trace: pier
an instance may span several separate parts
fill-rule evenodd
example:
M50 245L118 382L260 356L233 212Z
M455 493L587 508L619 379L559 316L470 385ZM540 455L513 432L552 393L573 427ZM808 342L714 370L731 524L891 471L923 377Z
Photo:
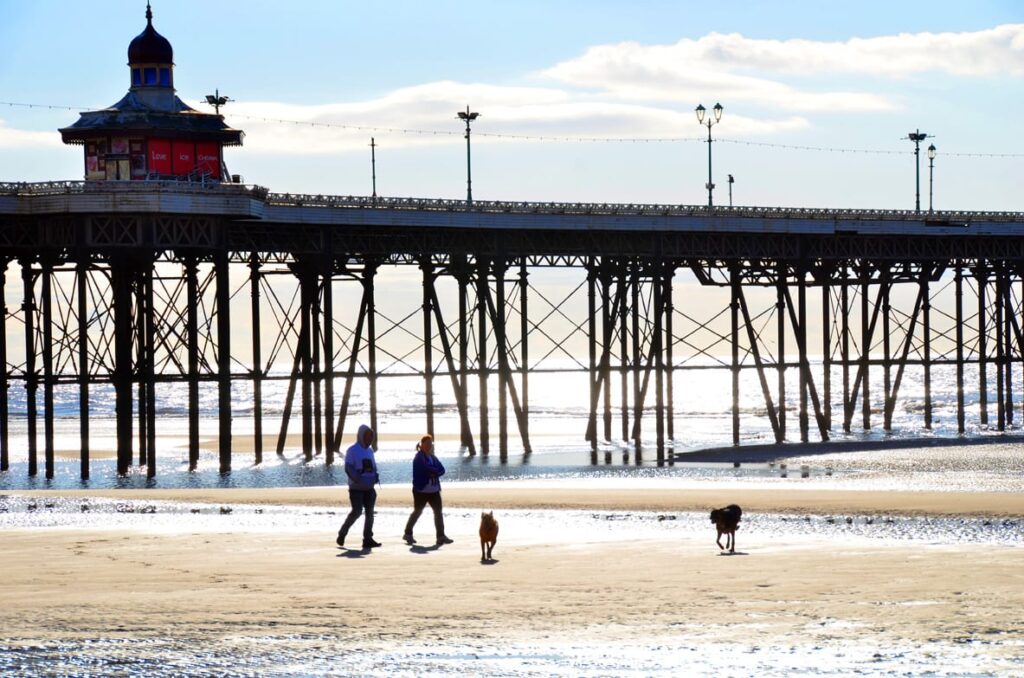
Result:
M973 425L1004 431L1015 422L1015 399L1024 378L1024 213L890 211L440 200L279 194L260 187L223 182L109 181L0 184L0 285L5 296L17 289L23 304L7 308L0 331L0 358L5 366L0 394L0 465L7 470L12 444L27 448L29 475L54 473L54 388L78 389L82 478L90 476L90 393L99 383L112 386L116 401L118 473L138 465L156 475L156 392L167 383L184 383L188 390L190 468L199 462L199 385L217 390L220 471L233 467L231 384L251 382L255 436L252 463L284 450L288 432L299 432L304 459L334 463L346 432L353 390L367 392L371 425L377 425L377 380L404 375L423 379L427 431L435 432L433 394L445 389L455 397L461 443L467 454L508 456L510 448L530 453L530 376L569 340L548 328L570 296L585 300L586 317L571 328L588 346L575 369L588 374L589 425L578 433L596 453L608 441L651 451L657 463L673 463L672 444L680 427L672 385L690 370L719 370L731 376L731 443L743 444L746 417L767 416L775 441L827 441L833 431L890 430L907 368L924 371L923 430L932 427L931 370L943 365L956 370L958 431ZM415 315L384 321L376 307L376 278L392 266L416 271ZM542 269L575 269L581 283L565 298L553 298L530 281ZM25 389L27 440L13 440L8 427L10 389ZM418 336L418 346L408 356L381 356L377 350L383 330ZM287 397L280 417L265 417L261 386L269 380L287 380ZM740 376L755 372L764 413L740 412ZM692 277L718 304L677 293L682 275ZM284 276L295 284L296 303L278 297L274 282ZM978 411L965 406L964 389L978 389ZM246 337L245 356L233 355L231 338ZM277 449L262 449L266 434L277 434ZM883 374L881 394L869 388ZM497 404L487 397L496 381ZM966 384L968 366L978 383Z

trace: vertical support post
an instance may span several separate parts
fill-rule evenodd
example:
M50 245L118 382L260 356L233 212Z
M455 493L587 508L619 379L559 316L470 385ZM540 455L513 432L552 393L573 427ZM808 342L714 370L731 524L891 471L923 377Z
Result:
M1003 297L1004 309L1004 319L1003 326L1004 342L1005 402L1004 406L1006 425L1012 428L1014 416L1013 409L1013 388L1012 384L1013 366L1013 357L1011 328L1014 321L1012 299L1012 281L1009 269L1004 269L1004 293Z
M489 452L488 374L487 333L487 297L489 293L488 286L488 261L478 257L477 265L478 361L479 398L480 410L480 445L481 453L485 458Z
M627 283L626 279L627 273L625 264L622 263L617 284L617 294L621 300L619 308L619 331L618 335L620 346L620 358L619 362L621 403L621 422L622 426L621 438L625 444L629 442L629 377L627 368L628 362L628 324Z
M145 308L144 315L145 329L144 342L147 349L145 368L146 392L145 397L148 403L147 412L146 440L147 454L147 478L154 478L156 473L156 401L155 378L155 345L156 347L153 268L149 266L143 276L145 288L143 294Z
M378 378L376 364L375 289L374 281L378 266L374 263L365 265L363 283L365 287L366 305L367 345L368 373L369 397L371 427L376 433L378 430L378 405L377 382ZM376 436L373 445L374 450L378 449Z
M785 350L785 317L786 313L785 300L786 266L780 261L777 265L776 313L777 317L777 376L778 380L777 413L779 430L782 440L785 440L786 421L785 417L786 409Z
M632 312L632 340L633 406L633 425L636 460L638 463L641 459L643 398L640 373L641 367L641 339L639 325L640 286L639 269L639 263L635 260L632 264L631 280Z
M731 412L732 430L732 444L737 447L740 442L740 424L739 401L740 396L739 375L739 311L740 283L738 267L739 263L733 263L730 267L730 281L731 297L730 301L731 341L731 382L732 404Z
M321 357L322 335L322 309L321 302L323 277L319 271L310 274L311 289L310 320L310 343L311 377L313 397L313 439L315 455L320 456L323 451L322 402L322 378Z
M468 329L468 291L469 275L463 258L456 273L458 286L459 306L459 334L458 338L459 350L459 388L461 392L461 397L464 404L468 401L468 344L469 340ZM468 418L468 406L460 409L460 439L462 448L469 450L474 454Z
M666 376L667 382L666 403L667 413L667 435L670 446L674 447L674 368L673 345L674 341L673 328L673 316L674 312L673 299L673 284L675 269L675 263L666 272L664 280L665 288L663 296L665 319ZM674 464L674 455L670 454L668 463Z
M963 325L963 269L962 262L958 261L955 270L955 332L957 411L957 427L958 433L963 434L965 430L964 374Z
M930 263L929 270L923 277L923 304L922 308L923 340L923 375L924 397L924 427L929 431L932 427L932 410L933 406L931 388L931 353L930 290Z
M496 303L496 320L494 330L494 334L497 345L499 366L498 375L499 429L499 445L500 461L507 462L508 448L508 428L507 407L508 403L509 375L507 367L507 358L508 346L506 338L506 323L507 319L505 287L505 277L507 266L504 260L499 259L494 262L495 289Z
M610 443L612 422L610 364L612 334L614 323L611 314L610 286L611 282L608 274L607 263L602 260L601 274L599 279L601 291L601 317L602 357L600 363L600 380L603 386L603 440Z
M42 262L41 269L42 283L41 288L42 316L41 320L42 326L43 385L44 389L44 449L45 475L46 479L52 479L54 475L54 405L53 342L52 288L53 262L48 258Z
M869 371L870 367L871 332L869 328L869 298L870 270L868 265L864 263L861 270L861 346L860 366L863 376L861 382L862 426L865 431L870 430L871 426L870 416L871 412Z
M978 367L979 389L979 407L980 425L988 426L987 362L987 315L986 292L988 273L987 268L979 263L976 273L978 293Z
M140 467L148 464L148 444L149 404L147 396L147 381L145 375L145 367L147 363L146 324L146 315L145 308L146 298L145 291L146 267L140 267L136 276L136 287L135 310L136 320L135 327L137 394L138 440L139 446L137 462Z
M850 360L849 295L848 265L843 261L840 284L841 352L843 391L843 428L844 432L850 433L853 413L853 397L850 391Z
M998 431L1004 431L1006 422L1005 415L1004 390L1005 389L1003 367L1006 356L1006 352L1003 339L1003 301L1005 281L1004 268L1000 265L995 272L995 291L992 303L995 311L994 326L996 342L996 356L995 360L997 391L997 427Z
M218 411L219 427L218 445L219 449L219 470L222 474L231 472L232 436L231 386L231 342L230 303L229 258L226 249L216 253L215 271L217 304Z
M9 405L8 398L9 376L7 361L7 311L5 294L6 290L6 271L9 262L3 259L0 263L0 472L7 471L9 467L10 454L9 443Z
M831 285L827 273L822 274L822 336L823 358L823 402L825 425L827 431L832 429L832 391L831 384L832 350L831 323L832 298Z
M262 330L261 321L260 284L261 279L259 254L255 251L250 254L250 279L252 350L252 367L251 376L253 391L254 441L254 463L258 465L262 463L263 445L262 416L262 378L263 374L261 344L261 334Z
M198 264L195 256L187 256L184 262L186 282L187 325L186 329L188 352L188 407L189 471L195 471L198 465L199 449L199 419L198 414L199 406L198 383L199 360L198 321L199 294L198 289Z
M888 278L888 268L883 282L882 299L883 307L882 311L883 331L883 377L884 403L888 403L893 396L891 377L891 340L890 333L891 311L891 284ZM883 427L886 432L891 431L891 417L883 417Z
M316 287L317 277L304 265L298 273L300 289L300 330L297 350L300 363L301 397L301 443L304 459L307 463L312 460L314 451L313 436L312 388L312 365L311 344L316 342L312 336L312 315L314 303L313 299L317 294Z
M663 281L662 262L657 260L654 264L655 269L652 273L654 324L651 349L654 354L656 409L656 456L658 465L663 465L665 460L664 449L665 445L664 376L664 364L662 332L663 328Z
M115 391L115 400L117 443L117 473L122 476L128 474L132 460L132 426L133 422L132 403L132 331L131 269L126 261L114 261L111 266L114 308L114 347L115 361L113 378Z
M324 410L325 464L330 465L334 463L334 457L337 450L335 446L334 429L334 385L336 356L334 346L333 289L333 264L329 263L323 275L323 322L324 368L324 395L325 399Z
M424 363L423 369L425 392L426 430L428 434L433 435L434 431L434 400L433 381L434 377L432 343L433 332L432 321L432 297L431 293L434 283L434 270L432 261L429 254L421 260L422 282L423 339L424 345L423 359ZM445 331L444 327L439 327L439 331Z
M523 256L520 262L519 281L520 303L520 333L521 337L520 350L521 378L521 400L520 429L527 432L523 442L528 441L529 421L529 348L528 305L527 262L526 256ZM528 442L524 451L527 455L532 451Z
M28 436L28 475L33 478L38 474L37 421L37 399L38 378L36 371L35 315L36 311L34 295L34 274L31 260L24 259L20 261L24 292L24 298L22 307L24 316L25 374L27 430Z
M592 256L587 264L587 313L588 371L589 399L588 424L585 438L589 441L592 453L596 453L598 447L597 434L597 410L599 394L599 385L597 369L596 326L596 291L597 273Z
M809 368L807 348L806 286L806 271L802 262L796 269L798 298L797 302L798 322L797 335L800 368L799 391L799 418L801 441L805 443L809 441L809 417L808 412ZM845 290L845 279L843 286Z

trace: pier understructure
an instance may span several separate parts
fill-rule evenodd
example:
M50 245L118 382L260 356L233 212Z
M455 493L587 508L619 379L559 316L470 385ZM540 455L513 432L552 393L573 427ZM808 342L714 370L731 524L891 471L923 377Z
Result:
M114 399L118 474L157 473L157 398L175 388L187 423L189 468L200 463L200 406L218 412L215 440L222 473L240 460L232 445L233 390L245 385L245 413L252 418L251 464L283 452L297 434L305 460L333 464L353 423L353 400L364 401L371 427L378 426L380 379L419 378L423 391L424 431L435 432L436 398L455 405L458 438L467 455L531 453L530 377L545 371L585 375L588 420L578 436L590 443L593 461L617 448L669 464L680 435L679 394L709 370L729 377L731 442L740 446L754 421L762 442L828 441L835 433L894 428L894 411L913 397L923 431L933 427L933 374L944 369L956 381L956 430L1007 430L1015 424L1014 394L1024 382L1024 214L498 202L275 194L254 186L151 181L0 183L0 286L6 303L0 324L0 468L8 470L13 446L27 452L28 475L54 476L57 402L77 401L81 478L90 475L90 417L101 397ZM401 293L381 299L379 280L397 274ZM759 395L756 408L741 408L741 388ZM269 383L283 384L283 398L266 399ZM920 392L908 395L904 384L912 371ZM11 421L24 417L24 434L12 434ZM558 271L559 284L544 285L549 269Z

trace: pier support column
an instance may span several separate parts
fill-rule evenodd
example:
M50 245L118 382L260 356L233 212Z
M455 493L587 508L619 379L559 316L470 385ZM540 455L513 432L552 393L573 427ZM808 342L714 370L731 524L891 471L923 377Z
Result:
M35 320L36 309L34 293L34 281L35 275L32 269L32 260L22 258L20 262L24 291L24 295L22 307L24 320L25 370L28 464L28 475L33 478L38 474L37 407L38 376L36 372L36 353Z
M798 298L797 303L797 326L796 330L800 368L799 391L799 418L801 441L805 443L809 441L809 427L808 396L810 387L807 345L806 290L806 269L802 263L796 268ZM824 428L821 435L825 439Z
M599 395L599 387L597 357L596 324L596 292L597 274L593 258L587 264L587 333L588 355L588 375L589 397L588 422L585 439L589 442L592 453L596 453L598 447L597 424L597 411ZM596 457L592 457L592 461L596 464Z
M133 457L133 432L132 343L132 298L131 289L133 272L129 262L116 260L111 263L111 273L113 292L114 330L114 355L115 359L113 381L115 392L115 408L117 439L117 474L123 476L129 473Z
M368 263L365 268L363 282L365 287L366 309L367 345L369 397L371 427L378 435L378 404L377 383L378 377L376 363L376 326L375 287L374 283L377 270L377 263ZM377 437L374 438L373 449L377 450Z
M477 352L478 362L479 397L480 419L480 451L485 458L489 452L488 378L489 366L487 346L487 298L489 294L489 262L484 259L477 259L477 294L478 348Z
M422 303L423 337L424 346L423 359L424 363L423 370L425 390L426 428L428 434L434 435L434 393L433 382L434 378L432 340L433 335L432 318L433 313L431 292L434 284L434 266L428 254L421 261L420 267L422 272ZM439 327L439 331L445 332L445 327Z
M658 466L663 465L665 461L665 448L664 371L663 340L662 336L663 328L663 294L662 265L660 261L654 263L654 270L652 274L652 304L654 312L654 324L651 350L655 357L654 363L655 375L655 386L656 456Z
M823 372L823 403L825 426L827 430L832 430L832 388L831 384L832 354L832 335L831 331L832 315L832 295L829 274L825 272L822 276L821 288L822 292L822 338ZM783 294L787 291L783 288Z
M329 465L333 464L337 450L334 437L334 410L335 406L334 389L335 368L336 358L334 344L333 283L333 273L332 264L328 263L323 273L323 288L322 299L324 364L323 376L324 390L324 432L325 464Z
M996 373L997 427L998 431L1004 431L1006 422L1005 413L1005 403L1004 364L1007 354L1004 339L1003 327L1004 323L1003 303L1005 283L1005 272L1001 265L995 270L995 288L992 303L994 310L994 327L996 343L995 369Z
M883 345L883 379L884 403L888 403L893 396L891 374L892 362L890 329L891 317L891 286L887 277L883 282L882 299ZM883 417L883 430L887 432L891 431L891 417Z
M641 338L639 324L640 289L639 262L633 261L631 270L632 352L633 402L633 424L635 455L637 463L641 462L642 448L642 431L643 397L641 386Z
M979 394L979 408L980 426L988 426L987 360L987 314L986 291L988 276L988 269L980 263L976 271L977 289L978 313L977 317L978 325L978 372Z
M663 297L665 320L665 326L664 330L665 340L666 380L667 436L671 450L674 450L675 435L674 430L674 364L673 345L674 341L673 328L673 316L674 312L673 297L673 285L675 270L675 263L665 272ZM669 454L669 465L674 464L674 454ZM610 379L607 383L610 390Z
M871 430L870 374L870 353L872 333L869 326L870 306L870 267L865 263L861 269L861 345L860 368L862 376L861 383L862 426L865 431Z
M732 444L737 447L740 443L740 418L739 405L740 393L739 374L740 370L739 359L739 329L740 283L738 265L734 263L730 267L730 288L731 292L730 305L730 323L731 361L730 365L732 402L731 411Z
M611 397L610 352L614 322L612 315L610 287L611 283L607 262L602 261L599 279L601 294L601 325L602 351L599 368L600 372L599 378L603 387L602 398L603 420L603 439L606 443L611 441L612 420Z
M510 383L510 377L508 365L508 353L509 349L506 332L507 316L507 311L505 287L505 277L507 270L507 263L501 259L494 261L495 292L496 302L495 306L494 335L497 346L497 355L499 367L498 372L499 426L499 451L501 463L507 462L508 454L508 395Z
M965 430L964 366L963 299L963 263L958 261L955 270L955 333L956 377L956 404L957 429L959 434L963 434Z
M627 446L630 438L629 430L629 390L628 353L628 312L627 268L623 262L620 266L617 287L617 294L621 300L619 308L619 329L618 336L620 348L619 355L619 364L621 403L621 439Z
M529 455L532 451L529 441L529 351L528 300L527 263L525 255L520 262L518 286L520 295L520 333L521 337L520 350L521 380L521 406L519 415L519 426L522 433L525 446L524 453Z
M930 275L924 278L922 293L924 297L922 308L923 350L923 375L924 397L924 428L929 431L932 427L932 417L931 369L931 316L930 312L931 304Z
M779 261L776 271L776 286L777 346L777 377L778 381L777 412L780 441L785 440L786 422L785 338L785 317L786 313L785 300L786 266Z
M146 359L144 372L146 408L146 455L147 477L154 478L156 474L156 406L155 371L156 327L154 300L154 281L153 264L146 267L143 276L144 289L141 293L144 302L143 319L145 328L143 341L146 347Z
M40 273L42 280L41 291L42 313L41 317L44 403L44 450L45 476L48 480L54 478L54 390L52 284L54 265L52 258L42 259Z
M262 463L263 451L262 393L262 379L263 373L261 343L261 310L260 295L261 275L260 271L261 263L257 252L252 252L249 260L250 278L252 371L251 375L253 394L254 437L254 462L257 466Z
M470 279L468 267L465 257L460 257L455 263L455 275L458 287L458 298L459 310L458 327L459 367L458 372L459 382L456 388L460 390L462 406L460 410L460 440L462 448L468 451L471 457L475 455L475 446L473 442L469 421L468 406L468 397L469 325L468 290Z
M186 327L188 362L188 428L189 472L197 469L199 454L199 396L198 391L199 363L198 316L199 299L198 284L198 263L195 257L187 256L183 262L186 281L186 298L187 310Z
M2 307L0 311L0 472L7 471L9 467L10 456L9 441L9 403L8 399L9 375L7 361L7 332L6 281L6 272L8 264L7 260L0 260L0 303Z
M230 298L231 294L229 278L229 262L227 250L223 250L216 254L215 269L217 304L218 379L219 456L219 473L227 473L231 472L232 436L231 384Z
M840 312L841 352L843 399L843 431L849 433L851 430L853 411L853 395L850 390L850 355L849 290L848 267L847 263L843 261L840 283Z

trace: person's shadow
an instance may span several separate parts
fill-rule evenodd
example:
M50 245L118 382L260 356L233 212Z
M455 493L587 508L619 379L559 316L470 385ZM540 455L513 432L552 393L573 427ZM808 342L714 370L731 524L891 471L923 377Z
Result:
M727 556L725 557L734 556L745 556L750 555L746 552L738 552L740 551L734 552L723 551L719 553L719 556Z
M500 561L496 559L490 558L492 559L481 559L480 562L481 565L489 566L498 564Z
M343 547L339 547L340 551L336 557L341 558L359 559L364 557L370 553L371 549L367 548L359 549L355 549Z
M426 554L431 552L436 551L440 548L437 544L431 546L411 545L410 548L410 552L416 554Z

